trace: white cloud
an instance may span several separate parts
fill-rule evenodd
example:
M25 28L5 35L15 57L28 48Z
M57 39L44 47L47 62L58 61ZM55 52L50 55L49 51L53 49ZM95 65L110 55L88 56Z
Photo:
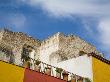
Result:
M94 23L97 24L97 19L93 18L89 18L91 17L87 18L86 17L82 18L82 21L81 21L83 25L83 26L86 31L90 36L94 36L94 27L92 26L95 26Z
M58 15L62 16L66 16L75 14L79 15L77 14L82 15L91 15L89 16L93 15L96 16L94 15L100 16L98 15L102 16L106 16L110 15L110 11L109 10L110 4L106 3L108 4L96 4L101 1L91 0L30 0L26 1L28 0L23 0L23 1L28 3L29 4L33 6L37 6L35 7L39 6L44 10L51 14L55 15L56 16L60 16Z
M106 48L109 47L110 49L110 19L104 19L100 21L98 28L99 34L100 32L100 37L99 37L101 42L103 43L103 46L104 44Z
M55 17L71 17L73 16L74 18L74 15L88 17L98 18L99 22L97 27L96 28L99 33L97 33L99 37L97 41L100 42L101 42L101 47L107 51L108 52L109 52L110 46L110 1L108 0L27 0L29 1L25 0L21 0L24 2L36 8L41 7L44 12L46 11L48 15ZM85 25L85 29L92 34L94 33L93 30L93 28L89 27L89 24L87 24L88 22L87 23L83 21L84 25Z

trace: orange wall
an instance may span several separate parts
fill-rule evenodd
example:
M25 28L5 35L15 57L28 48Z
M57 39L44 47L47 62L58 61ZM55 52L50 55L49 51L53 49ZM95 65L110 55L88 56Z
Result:
M93 74L93 82L110 82L110 65L103 62L93 57L92 60Z
M24 74L24 69L20 67L13 65L0 61L0 82L23 82Z

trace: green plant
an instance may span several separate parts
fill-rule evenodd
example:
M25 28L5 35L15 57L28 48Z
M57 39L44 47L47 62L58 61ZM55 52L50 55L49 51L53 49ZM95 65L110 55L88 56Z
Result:
M24 60L27 61L31 60L30 59L29 55L28 57L27 55Z
M88 53L85 53L87 52L82 51L80 51L79 54L80 56Z
M41 62L42 61L36 60L35 63L37 65L39 65Z
M27 62L30 69L30 65L31 66L33 65L29 62Z
M30 63L30 67L31 66L34 64Z
M22 55L23 63L25 61L29 61L30 59L30 57L25 55Z
M85 78L85 82L92 82L89 78Z
M52 69L49 67L45 67L46 71L48 69Z
M55 71L59 73L60 73L64 70L61 68L56 68L56 70Z

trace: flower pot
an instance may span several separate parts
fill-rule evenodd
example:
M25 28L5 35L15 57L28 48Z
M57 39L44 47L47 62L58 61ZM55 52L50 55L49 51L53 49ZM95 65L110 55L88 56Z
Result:
M83 80L79 80L76 82L83 82Z
M56 76L57 78L61 78L61 73L57 72L56 71Z
M51 75L51 68L45 68L45 74L50 75Z
M68 81L68 75L69 75L67 71L64 70L62 74L63 76L63 80Z
M40 72L40 68L42 68L38 65L35 65L35 66L34 70L38 72Z
M71 81L69 82L76 82L76 75L71 75Z
M63 80L68 81L68 76L69 74L65 72L66 73L62 73L63 77Z
M69 82L76 82L76 79L71 79L71 81Z

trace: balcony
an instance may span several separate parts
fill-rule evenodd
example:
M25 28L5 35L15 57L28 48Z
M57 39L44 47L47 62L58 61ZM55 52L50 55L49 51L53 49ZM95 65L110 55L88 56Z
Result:
M85 78L69 72L65 70L64 70L61 68L55 67L40 61L32 59L31 58L29 62L26 62L22 65L24 66L18 66L13 64L7 63L9 62L0 61L0 70L4 70L1 72L0 71L0 75L4 75L1 77L0 76L0 80L2 78L1 82L21 82L20 80L21 80L22 77L22 82L85 82L90 82L88 78ZM19 72L20 68L22 72ZM20 74L22 76L17 76ZM6 80L8 81L3 81ZM33 61L33 65L32 63ZM17 81L18 79L19 81ZM12 80L9 80L10 79Z
M30 69L43 74L56 78L67 82L90 82L88 78L85 78L80 76L67 71L61 68L56 67L45 63L37 60L35 60L31 58L30 59L28 63L30 64L25 65L27 64L22 65L28 69Z

